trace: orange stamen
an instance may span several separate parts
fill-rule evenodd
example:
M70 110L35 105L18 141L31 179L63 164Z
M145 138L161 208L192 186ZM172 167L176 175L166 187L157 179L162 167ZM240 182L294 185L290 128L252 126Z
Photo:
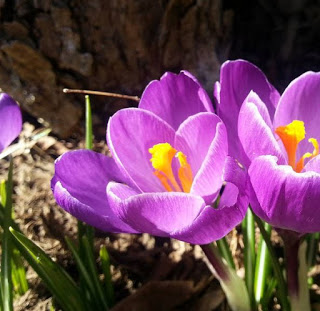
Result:
M313 158L319 154L319 145L316 139L310 138L308 141L313 145L314 149L312 154L309 152L305 153L299 160L300 161L296 162L296 154L298 145L305 137L305 132L304 121L294 120L289 125L277 127L275 131L282 141L285 148L287 152L288 158L288 164L297 172L301 172L304 167L304 160L308 158Z
M296 153L298 146L299 142L303 140L305 137L305 130L303 121L295 120L294 121L287 125L278 127L275 131L281 139L286 150L288 155L288 164L294 168L295 170L296 162Z
M176 155L177 159L178 158L180 165L180 167L178 171L178 175L184 192L189 193L191 189L193 179L191 167L189 163L187 161L187 157L182 152L178 152Z

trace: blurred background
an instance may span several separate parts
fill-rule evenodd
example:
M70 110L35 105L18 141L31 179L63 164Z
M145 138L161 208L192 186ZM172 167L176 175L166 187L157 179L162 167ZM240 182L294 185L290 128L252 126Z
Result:
M26 119L51 126L58 137L66 138L76 134L83 125L84 109L83 96L62 94L62 88L78 88L114 92L140 96L147 83L153 79L159 79L165 71L179 72L182 68L191 71L204 86L211 97L213 83L219 79L219 68L226 59L246 58L260 67L280 92L291 80L307 70L320 71L320 0L197 0L137 0L133 1L117 0L52 0L0 0L0 87L20 102ZM102 97L92 97L96 138L103 139L108 116L121 108L136 105L136 102Z

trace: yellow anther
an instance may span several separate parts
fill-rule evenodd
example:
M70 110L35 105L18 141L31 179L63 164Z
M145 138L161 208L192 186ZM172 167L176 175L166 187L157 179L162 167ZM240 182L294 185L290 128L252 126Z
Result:
M319 155L319 144L317 140L318 139L312 138L311 138L307 141L309 142L313 145L314 149L312 155L312 157L314 157L318 155Z
M148 150L152 156L151 160L152 165L155 170L154 175L159 179L166 190L170 192L173 191L186 192L190 192L192 184L193 178L192 171L190 165L187 161L187 156L180 151L178 152L168 143L162 143L155 145ZM176 180L172 170L172 161L175 156L178 160L180 166L178 170L178 174L180 185Z
M177 152L169 143L161 143L155 145L151 148L149 150L152 156L150 160L152 164L153 168L155 168L155 174L159 179L168 192L168 185L172 192L172 187L177 191L182 191L179 185L175 179L172 169L172 160ZM172 186L171 188L170 183ZM161 175L158 174L161 173Z
M298 146L299 142L303 140L305 137L305 132L304 121L294 120L289 124L285 126L281 126L276 129L275 131L281 139L286 150L288 155L288 164L294 168L295 170L296 166L296 153Z
M161 143L155 145L151 148L148 149L149 153L151 153L152 157L150 161L151 161L153 167L157 170L161 171L166 174L168 171L172 170L171 168L171 164L172 160L177 152L177 150L172 147L169 143Z
M186 155L181 152L178 152L176 155L177 159L178 158L180 165L180 167L178 171L178 175L184 192L189 193L192 185L193 177L191 167L189 163L188 164Z

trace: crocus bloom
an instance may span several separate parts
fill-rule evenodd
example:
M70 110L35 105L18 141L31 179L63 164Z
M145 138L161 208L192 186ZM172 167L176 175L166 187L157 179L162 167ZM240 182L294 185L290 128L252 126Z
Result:
M238 120L239 112L243 102L250 92L251 91L256 92L264 103L271 117L273 116L280 97L278 92L269 82L262 71L260 69L249 62L244 60L238 60L234 61L227 61L221 66L220 73L220 81L216 82L214 88L214 96L217 108L217 113L226 126L228 132L229 154L240 161L244 166L248 167L250 162L238 138Z
M66 153L57 160L55 166L55 175L52 181L53 193L59 205L79 219L104 231L138 233L146 232L157 236L170 237L196 244L205 244L224 236L243 219L247 206L247 200L238 187L243 187L245 175L236 163L226 156L228 151L226 128L218 116L212 113L211 103L206 93L195 79L187 71L176 75L168 72L158 81L151 82L144 92L138 108L131 108L118 111L109 121L107 131L107 142L112 154L112 158L87 150L82 150ZM217 207L213 205L226 179L228 181Z
M244 88L252 90L245 99L238 113L237 128L231 127L230 131L239 133L234 138L237 145L240 141L243 149L238 149L239 158L244 159L242 152L246 155L245 165L250 165L248 172L251 181L250 194L250 202L255 213L262 219L276 227L295 231L300 233L315 232L320 231L320 219L317 209L320 198L320 166L319 147L318 143L320 138L320 73L308 72L293 80L279 99L276 91L259 72L260 79L253 77L258 74L257 68L247 62L240 61L226 65L230 67L228 71L234 74L227 77L239 87L237 79L244 75ZM221 84L220 101L225 115L228 110L227 105L222 103L222 90L225 89L225 96L232 98L231 103L235 103L233 91L234 86L231 82L230 94L227 90L227 86L222 79ZM230 113L236 119L235 111L230 106ZM240 102L236 102L237 108Z
M17 104L8 94L2 93L0 96L0 153L18 136L21 131L22 125L22 120L20 108Z

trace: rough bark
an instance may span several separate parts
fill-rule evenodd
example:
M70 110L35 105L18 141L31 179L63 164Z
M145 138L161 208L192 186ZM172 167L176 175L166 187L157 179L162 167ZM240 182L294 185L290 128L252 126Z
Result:
M82 98L63 94L61 90L66 87L120 92L139 96L143 88L151 79L159 78L166 70L177 71L184 69L192 71L211 94L214 81L218 79L218 73L221 62L229 58L243 57L253 61L265 69L273 81L285 84L293 76L305 69L319 69L319 12L316 0L276 1L268 1L178 0L137 0L133 1L123 0L52 0L1 0L0 5L0 87L14 97L21 103L23 110L42 121L50 124L59 136L68 137L83 115ZM108 116L118 109L133 104L122 100L109 100L94 97L95 109L102 116ZM304 56L304 66L299 64Z

